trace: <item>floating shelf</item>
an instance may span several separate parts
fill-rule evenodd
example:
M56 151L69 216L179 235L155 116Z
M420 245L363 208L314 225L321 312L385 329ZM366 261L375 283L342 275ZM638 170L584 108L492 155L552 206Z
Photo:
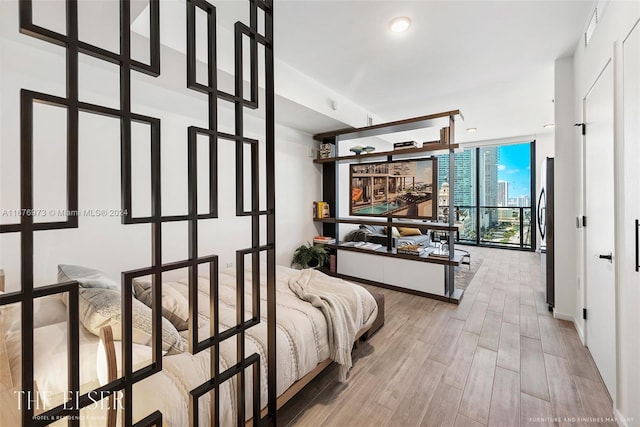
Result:
M395 221L390 223L386 221L352 218L347 219L347 218L342 219L338 218L314 218L315 222L329 223L360 224L398 227L417 228L423 228L435 230L456 231L459 229L460 225L453 225L431 222L420 222L422 223Z
M460 144L443 144L438 141L432 141L424 144L422 148L415 148L403 149L379 152L373 152L364 154L341 156L322 159L316 159L312 161L318 164L361 159L365 158L380 157L403 155L423 153L445 150L457 149Z
M445 259L427 256L419 256L403 254L398 254L395 247L389 252L385 246L375 250L359 248L360 247L344 246L341 244L324 244L324 246L329 248L364 253L372 254L389 257L436 264L451 266L459 266L462 260L463 256L462 254L458 255L454 255L454 259Z
M444 112L385 123L358 128L346 128L318 134L314 135L314 139L322 142L326 139L332 139L338 136L340 141L384 134L401 132L442 125L446 119L453 121L457 116L464 120L462 113L458 109Z

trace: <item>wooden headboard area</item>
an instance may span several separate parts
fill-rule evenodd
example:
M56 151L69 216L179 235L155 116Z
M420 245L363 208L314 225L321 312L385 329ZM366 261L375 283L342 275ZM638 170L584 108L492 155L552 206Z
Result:
M0 292L4 292L5 290L5 279L4 270L0 269Z

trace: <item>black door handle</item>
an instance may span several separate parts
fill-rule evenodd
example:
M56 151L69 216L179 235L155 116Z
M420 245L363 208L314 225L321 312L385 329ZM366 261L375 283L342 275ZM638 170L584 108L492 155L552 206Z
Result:
M639 242L640 228L640 220L636 219L635 222L635 271L638 272L640 271L640 246Z
M546 219L545 215L546 207L546 200L545 189L543 188L539 196L538 203L538 216L537 221L541 239L545 240L546 228Z
M606 259L612 262L612 253L608 253L610 254L603 254L599 255L599 258L602 259Z

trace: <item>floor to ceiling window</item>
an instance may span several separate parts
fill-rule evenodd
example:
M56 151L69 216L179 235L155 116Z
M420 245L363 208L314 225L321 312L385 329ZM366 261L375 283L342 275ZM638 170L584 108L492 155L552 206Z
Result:
M534 250L535 230L532 226L533 222L533 190L535 163L535 141L516 144L486 146L468 149L455 154L454 187L454 200L456 219L460 226L457 236L458 243ZM448 213L449 178L448 155L441 155L438 162L439 219L446 220Z

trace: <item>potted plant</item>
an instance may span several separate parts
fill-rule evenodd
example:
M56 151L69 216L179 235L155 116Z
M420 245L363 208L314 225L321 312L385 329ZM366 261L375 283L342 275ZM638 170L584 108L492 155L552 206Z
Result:
M313 245L310 243L304 244L297 248L293 254L292 265L297 265L303 268L316 268L324 265L329 260L329 254L323 246L319 245Z

